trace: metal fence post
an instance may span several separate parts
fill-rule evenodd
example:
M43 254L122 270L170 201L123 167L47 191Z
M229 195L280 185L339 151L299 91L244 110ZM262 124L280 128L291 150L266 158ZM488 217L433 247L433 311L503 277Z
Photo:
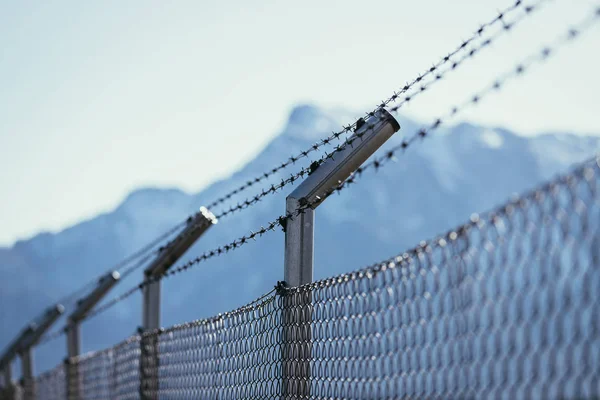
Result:
M64 308L60 303L47 309L42 318L38 321L33 330L23 340L20 346L19 354L21 359L22 373L22 384L24 400L32 400L36 397L33 367L33 357L32 353L33 347L37 344L39 340L64 312Z
M22 344L27 337L33 332L36 326L35 324L31 323L21 331L17 337L6 347L0 358L0 366L3 370L6 387L3 393L4 398L11 400L15 399L16 386L12 380L12 362L17 355L22 346Z
M21 385L23 389L23 396L24 400L33 400L34 398L33 365L31 350L31 348L26 348L20 352L21 365L22 369L22 381Z
M2 370L3 382L3 386L0 390L0 394L2 399L10 400L14 400L14 393L12 381L12 374L11 365L9 362Z
M283 381L282 390L283 398L298 396L310 396L310 359L312 350L310 330L312 299L310 292L289 294L284 295L283 299L284 309L283 321L282 376ZM315 211L308 208L305 212L290 220L286 224L285 233L285 262L284 279L287 285L295 287L312 282L313 278L314 244L314 227ZM300 205L297 199L289 196L286 200L286 213L294 213Z
M398 123L385 109L379 109L372 118L367 121L360 120L354 133L348 140L349 144L337 152L334 157L326 159L323 163L315 167L301 185L286 198L286 213L289 217L285 225L285 245L284 278L287 285L293 287L304 285L312 282L313 276L314 242L314 211L323 201L401 127ZM288 292L283 298L284 308L282 318L282 398L310 398L311 386L311 369L312 347L311 342L312 294L309 289Z
M68 400L79 400L81 397L79 381L79 374L77 362L75 358L80 352L80 326L78 322L75 322L69 319L66 332L67 338L67 357L65 360L66 392Z
M164 247L160 251L156 258L144 271L145 281L142 289L143 295L142 326L139 331L141 336L140 343L141 348L140 369L140 398L145 399L158 399L159 384L158 379L159 358L158 347L160 320L161 284L160 279L191 246L212 226L218 222L214 215L206 207L201 207L199 212L193 217L188 220L187 225L180 234Z
M7 387L11 384L12 380L12 372L11 365L9 364L2 369L2 374L3 378L4 386Z
M80 353L81 349L80 334L80 324L85 318L89 312L108 292L118 281L120 277L118 272L112 271L100 279L96 287L88 295L77 302L77 307L68 318L66 334L67 338L67 359L65 360L66 366L66 391L68 400L80 400L82 397L78 364L76 358Z
M22 384L24 391L23 396L25 400L33 399L35 396L35 391L33 375L32 349L38 342L41 337L45 333L64 311L64 306L57 304L45 310L45 313L34 322L30 323L10 344L0 358L0 367L3 371L8 392L4 396L10 399L14 398L15 394L15 389L12 384L11 369L11 362L18 354L21 358L22 372Z

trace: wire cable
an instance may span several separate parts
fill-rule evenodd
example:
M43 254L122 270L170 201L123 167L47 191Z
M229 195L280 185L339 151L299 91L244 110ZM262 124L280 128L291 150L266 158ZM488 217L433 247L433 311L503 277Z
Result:
M597 7L590 16L568 30L566 34L560 35L550 46L545 46L539 51L526 58L512 69L500 76L482 90L472 96L460 105L452 107L448 114L435 120L428 128L420 129L409 139L391 149L382 157L378 158L362 167L353 176L337 187L322 195L326 197L335 192L339 192L356 182L363 172L368 169L377 170L385 165L387 161L392 160L397 152L405 150L418 139L428 137L429 133L439 128L445 120L454 117L471 106L478 105L485 96L500 91L508 81L525 75L534 64L547 62L561 47L573 42L600 20L600 7ZM136 292L149 284L185 271L194 266L213 257L222 255L245 245L270 231L274 231L278 227L284 227L287 220L297 217L307 209L312 207L312 203L307 204L291 213L281 216L247 236L243 236L225 245L220 246L184 263L176 268L167 271L162 275L149 279L130 289L121 295L101 306L97 312L91 313L88 317L96 316L129 297ZM398 111L391 108L392 113Z
M425 92L433 85L446 77L448 73L454 71L467 60L476 56L483 49L490 46L494 41L504 33L510 31L527 16L537 10L539 5L547 0L543 0L535 5L525 6L525 12L520 17L510 22L503 21L503 29L486 39L473 45L470 49L464 48L464 53L459 59L454 59L450 56L445 57L442 61L447 60L447 65L445 69L437 67L433 70L438 72L426 82L422 78L427 76L427 74L421 75L413 81L413 83L420 82L420 86L415 88L409 83L402 90L413 88L414 92L402 97L400 92L396 92L390 99L390 101L385 101L381 104L389 104L391 100L400 102L393 109L398 110L404 105L415 99L416 97ZM288 177L282 179L279 183L273 184L241 202L217 213L216 218L221 219L235 212L248 208L262 200L265 197L276 192L308 175L326 160L347 146L352 144L352 139L347 139L335 147L334 151L330 153L326 152L324 156L319 159L312 161L308 167L303 167L297 172L292 174ZM435 68L431 67L428 72ZM328 143L331 141L325 139Z

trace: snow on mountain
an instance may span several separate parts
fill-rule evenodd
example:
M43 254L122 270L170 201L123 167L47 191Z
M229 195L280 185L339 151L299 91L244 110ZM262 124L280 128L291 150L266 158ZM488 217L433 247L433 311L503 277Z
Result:
M374 173L365 173L359 183L351 186L339 196L333 196L316 211L315 276L321 278L353 270L398 253L425 239L447 230L466 220L471 213L488 209L504 201L512 194L528 188L575 163L588 158L600 147L598 138L568 134L546 134L534 137L523 137L507 130L463 123L439 131L397 156L398 161ZM53 301L89 280L216 197L273 167L351 121L357 114L337 109L333 111L303 104L292 111L287 126L251 161L228 179L219 181L197 194L188 194L176 189L149 188L134 191L113 211L83 222L56 234L45 233L0 250L0 346L4 346L22 326ZM185 273L165 280L163 292L163 324L168 325L207 316L237 307L270 290L283 275L283 234L278 230L232 253L200 264ZM279 193L266 198L250 209L222 219L183 258L189 258L264 226L284 211L284 198L293 188L287 187ZM85 351L110 346L134 332L141 319L140 295L136 295L83 326L83 347ZM64 338L36 350L38 372L51 367L64 358ZM278 172L268 184L253 186L232 200L233 204L310 163L306 157L291 168ZM384 147L394 146L418 128L416 122L400 117L402 129ZM112 294L122 293L141 279L141 272L137 271L117 286ZM216 214L231 203L210 210ZM311 160L323 153L315 152L308 155Z

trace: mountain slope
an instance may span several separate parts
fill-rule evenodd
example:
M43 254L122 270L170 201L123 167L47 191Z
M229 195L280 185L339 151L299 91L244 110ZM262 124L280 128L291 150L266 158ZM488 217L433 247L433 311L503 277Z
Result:
M447 230L467 219L471 213L488 209L504 201L512 194L528 188L592 154L600 145L598 138L561 134L550 134L527 138L503 129L492 129L464 123L440 131L398 156L398 162L373 173L365 173L359 183L351 186L339 196L333 196L317 210L315 240L315 279L353 270L400 252L425 239ZM333 113L310 106L299 106L292 111L286 128L253 160L227 180L219 181L197 194L188 194L176 189L144 189L133 192L114 210L55 234L45 233L0 250L0 346L4 346L20 328L54 300L76 288L210 201L304 149L350 120L349 113ZM187 272L164 281L163 302L163 324L168 325L207 316L239 306L268 291L283 275L283 234L279 230L227 255L199 264ZM284 198L292 189L287 187L282 192L266 198L251 209L225 218L215 226L190 250L185 259L230 241L267 223L284 212ZM109 346L133 333L141 320L140 295L134 297L85 324L83 328L83 347L85 351ZM38 371L51 367L64 357L64 337L39 349L36 354ZM407 119L400 118L402 129L385 147L399 143L403 135L411 135L419 126ZM140 281L139 271L116 287L110 298ZM271 182L277 182L308 162L305 158L296 167L276 175ZM233 203L253 194L257 187L241 194ZM308 158L321 156L315 151Z

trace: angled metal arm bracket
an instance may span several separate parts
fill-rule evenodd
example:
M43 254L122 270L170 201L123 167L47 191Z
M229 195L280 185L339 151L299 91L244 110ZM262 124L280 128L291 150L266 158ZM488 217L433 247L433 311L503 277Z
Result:
M347 179L382 145L396 132L400 129L399 123L385 109L379 109L372 118L366 122L360 120L353 135L347 139L348 144L322 163L314 168L310 174L286 199L286 215L292 215L286 220L285 231L285 242L284 279L287 286L296 287L313 282L314 232L315 209L337 188ZM310 291L299 291L289 297L284 296L282 359L282 398L310 398L310 364L312 350L311 343L311 319L312 295ZM304 312L293 312L292 302L296 306L305 306Z

